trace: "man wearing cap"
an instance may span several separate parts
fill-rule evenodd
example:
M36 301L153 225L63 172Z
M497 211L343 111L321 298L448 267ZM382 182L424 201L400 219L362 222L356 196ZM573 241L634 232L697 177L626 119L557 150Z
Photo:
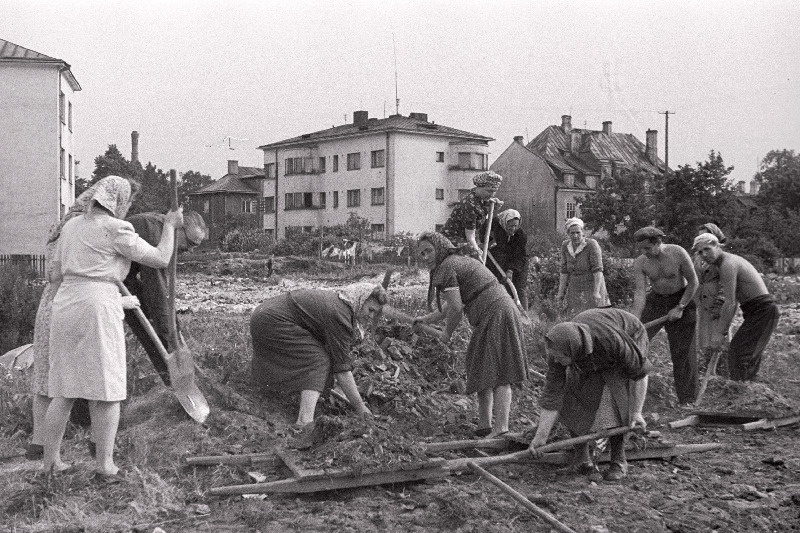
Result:
M663 243L664 233L657 228L649 226L637 230L634 235L640 255L634 262L635 294L631 312L644 323L666 316L670 318L665 327L667 333L673 367L673 375L678 402L683 405L692 403L696 398L698 387L697 357L695 343L695 330L696 308L693 298L698 285L698 280L691 258L685 249L677 245ZM649 339L653 338L661 329L661 325L648 329ZM651 287L647 293L648 280Z
M719 319L712 328L710 344L713 349L721 348L735 313L737 301L741 307L744 321L731 340L728 355L728 366L731 379L739 381L754 380L760 367L763 352L778 322L780 313L761 276L752 264L740 256L723 251L716 236L709 233L699 235L694 239L693 250L701 255L704 261L719 268L720 280L725 300L722 306Z
M495 197L503 178L492 170L477 175L473 178L474 188L456 205L441 232L456 246L465 245L467 249L468 255L478 258L482 258L482 249L479 243L480 239L485 238L485 227L492 202L499 208L504 203Z

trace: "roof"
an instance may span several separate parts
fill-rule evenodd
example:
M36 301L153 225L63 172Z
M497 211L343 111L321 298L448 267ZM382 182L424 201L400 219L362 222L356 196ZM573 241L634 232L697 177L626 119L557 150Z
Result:
M600 176L600 161L609 161L628 168L639 167L652 173L662 173L666 171L666 165L659 158L654 165L646 155L646 146L632 134L624 133L606 133L602 131L574 128L570 131L581 133L581 143L576 153L571 153L568 148L568 136L561 126L550 125L528 144L527 148L543 157L558 173L574 173L579 176L594 175Z
M264 169L256 167L240 167L238 169L238 174L228 174L201 189L200 189L189 194L194 195L221 193L259 194L258 188L249 182L254 178L264 178Z
M30 62L44 64L52 64L61 68L61 70L65 75L71 87L75 91L80 91L81 87L71 72L71 68L69 64L62 60L51 57L10 42L0 38L0 62L13 63L25 63Z
M314 144L323 140L330 140L339 138L387 132L404 132L424 135L449 137L485 142L493 141L493 138L472 133L441 125L414 117L407 117L400 115L392 115L383 119L370 118L364 126L349 124L338 126L264 145L257 147L261 149L285 147L296 145Z

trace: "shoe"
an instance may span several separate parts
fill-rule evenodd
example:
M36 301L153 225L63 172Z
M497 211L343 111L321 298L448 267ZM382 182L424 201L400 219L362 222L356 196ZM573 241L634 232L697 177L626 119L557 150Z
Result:
M573 466L572 470L579 475L586 476L588 480L594 482L598 482L602 481L603 477L599 469L595 463L591 462L585 462L580 464Z
M607 470L603 476L604 481L619 481L627 477L628 469L627 463L622 463L612 462Z
M96 443L90 440L88 442L87 440L87 445L89 453L92 458L96 458Z
M122 483L125 479L122 469L115 474L105 474L101 472L96 472L91 478L93 482L103 485L111 485L118 484Z
M489 428L479 428L474 431L473 435L477 438L482 438L487 437L492 431L492 427L487 427Z
M34 444L27 444L25 455L26 460L42 460L43 456L44 449L42 445Z

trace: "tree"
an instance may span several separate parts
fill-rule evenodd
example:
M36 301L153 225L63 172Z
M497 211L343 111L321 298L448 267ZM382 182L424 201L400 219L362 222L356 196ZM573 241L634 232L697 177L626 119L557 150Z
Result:
M214 181L209 175L202 174L198 172L190 170L181 174L178 184L178 195L179 203L183 204L187 204L189 194L198 190L210 184Z
M759 171L753 178L760 184L757 199L761 205L769 205L777 208L782 212L795 211L800 209L800 154L796 155L793 150L771 150L763 159Z
M125 177L132 177L136 172L136 165L133 164L124 157L115 144L110 144L105 153L101 156L97 156L94 161L95 166L90 185L101 179L110 175L115 175Z
M580 204L581 216L585 223L595 231L603 230L608 235L608 239L611 244L634 250L633 234L638 228L652 224L655 210L647 191L647 183L653 183L656 178L651 173L639 168L630 170L626 168L614 175L602 179L595 193L577 199Z
M148 163L137 177L141 185L141 189L128 214L133 214L145 212L159 212L163 213L169 210L170 206L170 186L168 176L160 169L150 162Z
M656 209L656 221L660 228L676 242L689 247L697 233L697 229L702 223L713 222L724 230L732 230L744 214L736 199L735 192L728 177L734 167L725 167L721 155L712 150L707 161L702 163L698 162L695 169L688 165L680 166L677 171L666 174L664 178L658 182L654 192L654 198Z

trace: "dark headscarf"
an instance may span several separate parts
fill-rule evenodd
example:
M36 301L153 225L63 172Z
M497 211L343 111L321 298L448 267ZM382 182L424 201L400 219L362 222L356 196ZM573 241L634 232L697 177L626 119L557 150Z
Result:
M573 363L578 360L593 352L593 341L589 326L585 324L574 322L564 322L554 326L546 335L546 339L552 348L562 353L571 359Z
M718 240L720 244L724 244L726 240L726 237L719 227L713 223L705 223L699 227L705 229L710 233L714 235Z
M420 234L417 240L418 244L424 241L428 241L435 248L435 266L430 272L430 277L428 293L428 308L432 310L434 295L434 290L432 282L435 272L446 258L458 252L458 248L455 247L449 239L440 233L436 232L427 231ZM438 289L435 292L437 307L441 312L440 295Z

